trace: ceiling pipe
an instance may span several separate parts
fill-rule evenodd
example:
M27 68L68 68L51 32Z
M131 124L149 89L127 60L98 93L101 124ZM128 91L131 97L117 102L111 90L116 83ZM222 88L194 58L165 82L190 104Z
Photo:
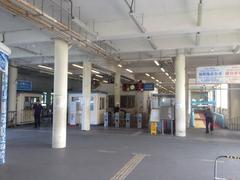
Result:
M200 0L198 6L198 15L197 26L201 26L202 24L202 20L203 6L203 0Z
M5 41L5 32L3 32L2 35L2 41L0 42L4 43Z
M133 3L129 4L128 0L124 0L127 5L128 6L130 10L129 15L133 21L140 31L140 32L145 34L146 32L145 26L144 28L143 26L137 19L133 11L133 4L134 0L132 0L132 2ZM152 37L150 36L148 36L146 37L150 45L153 49L157 49L157 47L152 40Z
M197 25L198 27L202 26L202 20L203 6L203 0L199 0L198 9ZM200 44L200 37L201 33L199 32L197 32L196 37L196 41L195 42L196 46L199 46Z

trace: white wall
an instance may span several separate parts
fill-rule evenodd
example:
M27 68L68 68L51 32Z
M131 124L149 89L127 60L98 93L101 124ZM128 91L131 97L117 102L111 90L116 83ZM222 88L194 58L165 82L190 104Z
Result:
M240 85L233 85L233 84L228 87L230 87L229 94L229 117L232 118L239 117L240 115L240 107L239 109L240 105Z

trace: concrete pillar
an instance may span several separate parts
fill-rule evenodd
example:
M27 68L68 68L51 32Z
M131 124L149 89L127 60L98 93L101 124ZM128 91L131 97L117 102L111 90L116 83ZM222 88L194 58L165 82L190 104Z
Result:
M67 102L67 97L68 75L68 44L64 41L57 39L55 42L54 66L54 92L53 113L53 122L52 143L52 147L55 148L65 148L66 146L66 130Z
M175 61L176 83L176 105L175 109L176 115L176 136L182 136L182 137L186 136L186 99L185 94L186 90L185 85L185 56L182 54L178 54Z
M90 109L91 91L91 72L92 64L89 62L84 62L83 65L83 84L82 88L83 98L83 107L82 130L89 131L90 129Z
M114 82L114 102L115 108L118 104L120 108L121 93L121 75L120 71L118 71L115 73Z
M15 66L11 65L9 67L9 90L8 94L9 92L8 98L9 96L8 107L8 111L12 112L16 112L16 104L17 88L17 78L18 70ZM9 114L8 121L10 121L13 117L14 113L9 113L8 116ZM12 123L14 123L13 121Z

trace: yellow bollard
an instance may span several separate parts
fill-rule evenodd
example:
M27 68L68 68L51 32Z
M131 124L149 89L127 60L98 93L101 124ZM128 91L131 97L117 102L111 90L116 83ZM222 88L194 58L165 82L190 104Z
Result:
M157 122L151 122L151 135L155 135L156 137L157 133Z

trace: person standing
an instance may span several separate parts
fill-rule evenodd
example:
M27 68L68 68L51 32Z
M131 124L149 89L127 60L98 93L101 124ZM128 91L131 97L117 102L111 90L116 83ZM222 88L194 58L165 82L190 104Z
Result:
M37 100L37 101L33 106L34 114L35 128L40 128L40 119L43 108L42 105L41 105L39 100Z
M207 111L206 109L204 116L205 114L206 126L206 134L210 133L209 132L209 123L210 125L210 130L212 133L213 129L213 114L208 106Z

